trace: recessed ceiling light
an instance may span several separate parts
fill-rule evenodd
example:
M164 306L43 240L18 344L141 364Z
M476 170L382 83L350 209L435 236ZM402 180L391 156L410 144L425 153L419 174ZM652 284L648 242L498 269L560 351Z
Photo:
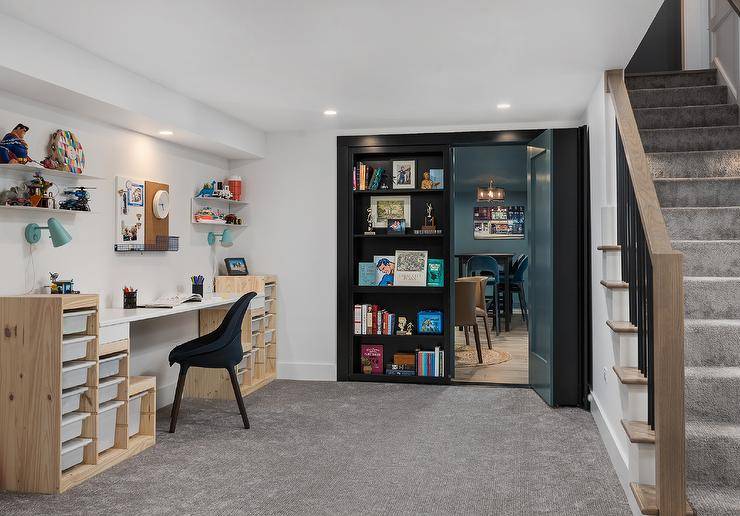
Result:
M500 103L498 104L497 105L497 109L508 109L512 106L510 104L506 103Z
M326 116L335 116L337 115L337 111L333 109L328 109L323 112L323 114Z
M169 130L163 130L159 131L159 134L163 136L170 136L174 134L173 131Z

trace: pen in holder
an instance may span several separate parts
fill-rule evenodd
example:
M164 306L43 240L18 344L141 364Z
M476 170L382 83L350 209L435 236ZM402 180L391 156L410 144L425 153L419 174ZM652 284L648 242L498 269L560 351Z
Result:
M204 278L201 274L197 276L191 276L192 293L202 296L204 295Z
M123 292L123 309L133 309L137 308L137 291L127 287Z

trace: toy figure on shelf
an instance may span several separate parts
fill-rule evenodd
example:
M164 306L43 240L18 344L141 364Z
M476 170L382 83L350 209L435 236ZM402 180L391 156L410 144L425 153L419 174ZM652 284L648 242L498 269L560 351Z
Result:
M70 197L60 203L59 208L62 209L76 211L90 211L89 203L90 197L88 190L92 189L94 187L90 187L78 186L80 187L65 189L63 193Z
M28 197L32 206L37 207L49 208L52 207L52 196L49 195L48 191L54 184L46 180L40 174L35 174L33 178L26 183L29 193Z
M197 197L212 197L214 192L214 185L211 183L204 183L203 187L201 189L196 196Z
M436 226L433 206L431 202L426 202L426 215L424 219L424 224L421 229L430 230L435 230Z
M54 272L50 272L50 294L79 294L79 291L74 291L74 280L62 280L58 279L59 273Z
M406 335L406 331L405 331L407 320L407 318L403 316L398 316L397 330L396 334L399 335Z
M24 139L29 128L25 125L18 123L10 133L6 134L0 142L0 163L5 164L25 164L32 161L28 155L28 145Z
M373 228L373 219L372 210L369 206L367 209L367 231L365 231L365 235L373 235L376 233L375 232Z

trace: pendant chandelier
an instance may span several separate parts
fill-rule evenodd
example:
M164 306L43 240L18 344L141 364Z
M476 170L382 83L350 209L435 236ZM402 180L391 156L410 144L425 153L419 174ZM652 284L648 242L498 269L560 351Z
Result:
M488 187L477 187L477 201L480 202L486 201L490 202L505 201L505 192L503 188L495 187L494 186L492 177L489 181Z

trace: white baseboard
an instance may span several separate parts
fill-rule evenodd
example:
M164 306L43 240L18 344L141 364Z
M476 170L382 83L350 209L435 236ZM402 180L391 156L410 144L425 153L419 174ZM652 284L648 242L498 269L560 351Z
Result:
M278 362L277 367L277 378L282 379L318 381L336 381L337 377L336 363L321 363L299 362Z
M629 485L630 479L630 474L628 462L628 458L624 456L619 446L613 429L604 416L597 397L591 391L591 412L607 451L634 516L641 516L641 512L635 500Z
M717 56L713 58L712 64L717 71L719 76L718 79L718 84L727 86L729 92L732 98L730 103L737 103L739 102L737 89L730 79L728 74L722 63Z

